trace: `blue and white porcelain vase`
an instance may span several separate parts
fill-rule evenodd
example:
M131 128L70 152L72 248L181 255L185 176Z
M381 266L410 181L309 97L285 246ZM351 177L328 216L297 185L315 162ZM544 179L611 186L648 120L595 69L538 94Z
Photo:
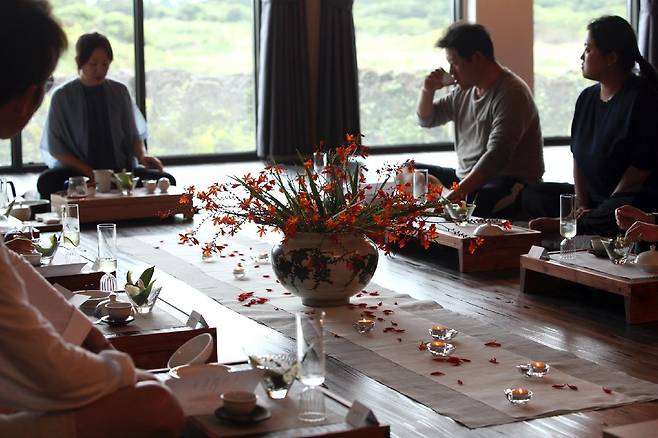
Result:
M375 272L378 261L378 252L374 243L364 235L352 234L335 235L323 233L298 233L284 244L275 245L272 250L272 266L277 279L287 290L302 298L303 305L315 307L337 306L349 303L349 298L359 292L368 284Z

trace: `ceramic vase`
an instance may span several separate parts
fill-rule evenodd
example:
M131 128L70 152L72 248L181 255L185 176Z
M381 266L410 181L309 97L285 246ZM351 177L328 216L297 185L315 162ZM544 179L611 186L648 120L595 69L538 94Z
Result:
M349 303L349 298L359 292L368 284L375 272L378 261L378 252L374 243L364 235L347 234L337 235L318 233L297 233L294 237L272 249L271 259L274 272L278 280L288 291L301 298L304 305L316 307L337 306Z

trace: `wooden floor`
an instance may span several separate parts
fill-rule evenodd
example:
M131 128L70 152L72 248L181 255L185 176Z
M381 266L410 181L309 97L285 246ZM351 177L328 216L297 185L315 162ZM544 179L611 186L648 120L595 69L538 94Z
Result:
M433 299L447 309L491 323L553 348L569 351L580 357L658 384L658 323L630 326L625 324L622 297L591 291L575 293L567 288L547 296L525 296L520 293L518 271L478 274L459 274L455 259L439 253L429 254L413 252L380 259L380 265L373 281L421 299ZM602 428L658 418L658 403L643 403L613 409L572 414L498 426L470 430L359 373L333 360L328 360L328 388L349 400L368 395L369 402L381 421L391 424L392 436L417 437L459 436L478 437L510 436L555 437L600 437ZM218 327L220 359L233 360L243 357L242 344L255 343L275 351L295 349L292 341L278 333L224 308L209 298L192 294L185 295L184 279L170 281L177 286L178 293L163 291L163 297L174 301L186 312L203 305L205 318ZM171 240L191 224L178 220L163 223L156 220L122 224L117 228L120 236L151 234ZM242 173L259 167L251 163L247 165L214 166L206 165L200 184L222 173ZM84 227L87 245L95 245L94 228Z

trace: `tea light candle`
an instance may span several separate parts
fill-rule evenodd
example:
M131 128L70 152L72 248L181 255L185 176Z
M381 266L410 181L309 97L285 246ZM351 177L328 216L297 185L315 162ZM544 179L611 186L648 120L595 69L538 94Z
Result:
M534 361L536 362L531 362L531 366L536 369L540 369L542 370L546 368L546 364L544 362L538 361Z
M355 330L361 334L365 334L370 332L375 326L375 321L371 319L365 318L361 318L353 324Z
M261 252L256 255L256 262L260 263L261 264L265 264L269 263L269 253L265 252Z
M441 341L433 341L427 344L427 348L430 353L434 355L441 356L447 356L452 353L455 349L454 345Z
M435 339L443 341L449 341L455 337L458 333L457 331L448 327L441 325L433 325L429 330L430 335Z
M511 389L507 388L504 392L507 398L512 404L516 405L520 405L529 402L533 395L533 392L529 390L524 388L519 388Z
M236 279L242 279L246 277L246 272L243 266L242 266L238 264L233 269L233 274Z

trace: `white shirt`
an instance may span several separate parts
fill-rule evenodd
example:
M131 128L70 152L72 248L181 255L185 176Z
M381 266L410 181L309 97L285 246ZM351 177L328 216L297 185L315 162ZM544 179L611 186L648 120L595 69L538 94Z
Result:
M41 275L21 256L10 249L7 253L11 264L15 269L18 275L25 283L28 302L32 305L52 324L55 331L61 335L64 340L76 345L81 345L92 327L90 320L78 309L74 306Z
M77 346L84 331L71 330L72 325L78 324L83 315L67 303L60 294L20 257L0 243L0 406L29 411L60 411L79 407L90 403L122 387L134 384L136 380L134 365L128 355L112 350L104 351L99 354L92 353ZM69 343L65 338L68 333L78 333ZM42 312L33 304L38 304Z

